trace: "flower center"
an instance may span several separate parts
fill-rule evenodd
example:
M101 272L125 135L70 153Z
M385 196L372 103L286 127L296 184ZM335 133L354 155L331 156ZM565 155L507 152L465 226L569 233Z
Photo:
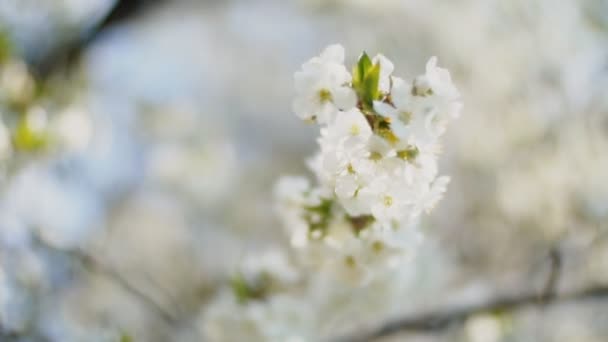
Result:
M384 247L384 243L381 241L374 241L372 244L372 248L374 252L379 253L383 251Z
M384 205L387 207L389 207L393 205L393 198L390 196L385 196L383 200Z
M411 162L415 160L419 153L419 149L415 146L408 146L407 148L403 150L397 151L397 156L400 158Z
M381 153L374 151L373 150L370 154L369 158L374 161L378 161L382 159L382 157L383 157Z
M331 92L327 89L324 88L324 89L319 90L318 94L320 102L322 103L331 102L333 98Z
M400 120L401 121L405 124L409 124L411 120L412 116L412 113L407 111L400 111L398 116Z
M344 261L347 266L353 268L356 266L356 262L354 257L350 255L345 257Z
M356 174L356 172L352 164L350 162L347 166L347 172L350 174Z

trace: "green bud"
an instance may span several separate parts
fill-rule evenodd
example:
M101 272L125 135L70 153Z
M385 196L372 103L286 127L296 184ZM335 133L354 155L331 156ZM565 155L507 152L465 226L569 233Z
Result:
M378 88L380 75L380 63L372 64L372 61L364 51L353 69L353 88L357 94L358 98L364 109L373 109L373 101L374 101L380 98L380 93Z
M372 62L368 55L364 51L359 58L357 64L353 68L353 85L356 89L362 84L364 79L367 72L372 66Z

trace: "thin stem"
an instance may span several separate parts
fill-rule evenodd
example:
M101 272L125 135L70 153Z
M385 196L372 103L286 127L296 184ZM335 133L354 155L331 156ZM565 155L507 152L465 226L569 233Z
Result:
M559 280L561 274L562 262L561 255L558 248L555 247L550 250L550 258L551 266L548 278L545 285L541 300L545 301L550 294L556 292Z
M164 321L171 326L175 326L178 322L177 318L170 312L148 295L142 292L123 277L120 273L98 261L94 257L79 251L72 251L70 254L80 261L86 268L97 271L111 279L132 295L137 298L159 316Z

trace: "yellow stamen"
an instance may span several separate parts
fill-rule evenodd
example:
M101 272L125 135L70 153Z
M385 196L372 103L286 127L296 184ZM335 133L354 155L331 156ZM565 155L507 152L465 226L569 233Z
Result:
M392 206L393 202L393 198L390 196L385 196L383 201L384 205L388 207Z
M321 103L330 102L334 99L333 98L332 95L330 91L326 89L321 89L318 93L319 98Z

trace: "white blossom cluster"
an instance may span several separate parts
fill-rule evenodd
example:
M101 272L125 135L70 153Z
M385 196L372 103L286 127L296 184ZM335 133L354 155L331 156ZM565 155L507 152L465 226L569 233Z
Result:
M458 117L461 106L459 95L447 70L438 68L435 56L428 61L425 73L409 81L393 76L393 65L383 54L370 59L364 52L350 74L344 63L344 48L339 45L332 45L304 65L295 75L296 98L293 107L297 116L304 120L318 123L321 127L320 150L308 163L319 184L315 186L305 177L284 177L276 186L277 210L288 232L295 261L292 267L299 270L300 280L288 286L276 286L274 279L285 279L286 270L282 277L266 270L255 277L239 275L232 283L233 293L224 292L205 313L205 332L212 341L238 341L240 336L249 336L248 340L271 341L308 341L335 333L344 313L364 302L371 315L384 311L398 286L382 286L388 284L396 285L400 268L405 258L413 253L421 237L417 227L422 213L430 211L441 198L449 181L448 177L438 176L437 157L441 149L439 140L451 119ZM381 288L380 295L367 295L375 288Z
M436 66L437 58L431 58L427 64L425 74L408 81L392 75L394 66L385 56L378 55L372 59L363 54L351 75L344 65L344 49L338 45L331 45L319 56L306 63L295 75L297 97L294 103L295 112L300 118L317 121L321 125L320 150L310 161L310 166L320 184L314 188L305 178L285 178L278 183L279 214L290 231L292 244L299 249L313 249L320 254L320 264L343 263L348 269L375 268L374 263L384 263L388 258L405 255L411 248L413 232L422 213L431 210L441 197L449 181L448 177L438 176L437 157L440 150L439 140L450 120L458 116L461 105L458 92L452 83L448 71ZM357 279L364 280L368 272L359 273Z

